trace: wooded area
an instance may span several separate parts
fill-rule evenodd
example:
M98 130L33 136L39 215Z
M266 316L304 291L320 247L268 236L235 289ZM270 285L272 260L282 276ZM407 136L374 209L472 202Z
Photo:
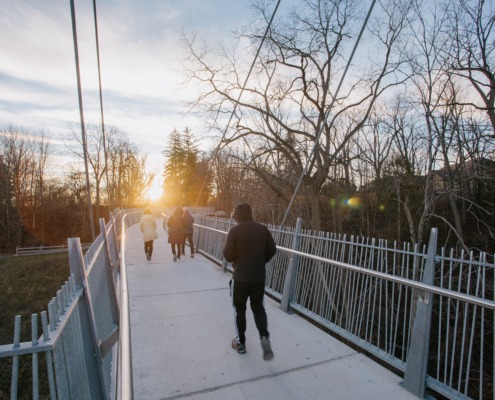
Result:
M53 151L49 135L44 131L36 132L10 125L0 129L0 252L11 252L18 246L45 245L57 245L65 242L68 237L80 237L83 242L92 242L86 191L86 182L84 174L76 163L56 167L61 171L58 177L48 176L47 165L53 155ZM87 131L87 142L92 203L95 225L98 226L98 218L102 217L108 220L108 210L120 207L124 208L133 207L141 203L140 197L155 175L145 170L146 157L140 155L137 146L129 141L126 134L115 128L107 128L105 146L97 128L89 125ZM73 152L75 157L82 157L82 145L77 148L72 146L68 149Z
M457 0L446 3L415 0L392 0L377 2L360 40L359 36L369 3L350 0L301 0L290 13L277 15L267 31L274 2L253 1L253 23L235 32L237 43L235 48L216 47L184 35L188 58L183 61L185 77L199 95L189 103L189 111L205 117L205 131L216 137L217 146L209 152L199 151L197 134L189 129L171 131L168 143L164 143L164 197L159 206L211 206L229 213L238 201L250 202L259 221L278 225L289 210L286 225L294 225L296 217L302 217L305 228L419 243L426 241L430 227L438 227L443 244L465 250L475 249L495 253L495 35L492 30L495 18L492 2ZM77 169L66 171L64 178L47 179L45 168L51 150L48 134L29 132L9 125L0 131L0 217L2 252L20 245L59 244L72 235L91 242L84 173ZM91 194L95 219L108 217L108 209L146 205L145 193L157 172L145 171L146 158L118 127L107 127L104 141L97 126L86 127ZM260 48L259 56L244 88L249 62ZM82 145L70 149L75 157L82 157ZM354 44L359 43L353 62L348 65Z
M401 241L424 242L431 226L439 227L444 244L465 249L475 248L495 252L495 134L495 55L493 26L495 18L492 2L460 0L446 2L411 0L393 0L377 2L360 40L359 34L370 3L348 0L302 0L286 15L277 14L268 30L274 2L253 2L254 18L251 25L236 32L236 48L215 47L185 35L184 41L189 53L187 79L201 90L189 109L208 115L208 127L218 132L221 150L216 158L216 201L227 209L241 199L252 203L259 219L279 224L302 175L302 183L288 221L291 225L301 215L307 228L382 237ZM243 82L247 72L246 58L253 57L259 47L260 54L245 88ZM229 109L233 114L230 130L224 130ZM352 48L359 43L353 63L348 65ZM348 66L349 72L342 82L342 76Z

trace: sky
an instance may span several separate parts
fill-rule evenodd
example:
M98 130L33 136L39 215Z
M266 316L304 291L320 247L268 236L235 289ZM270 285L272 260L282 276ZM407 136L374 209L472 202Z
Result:
M165 149L169 133L174 129L181 131L188 126L199 140L206 134L200 119L185 113L185 101L191 98L194 88L185 88L180 62L183 49L180 39L181 33L194 34L207 41L227 44L233 29L248 24L251 13L248 0L97 0L98 24L105 126L112 125L127 133L131 141L140 147L141 153L147 155L149 169L161 168L165 158L161 152ZM52 171L67 171L59 165L68 162L70 155L68 149L75 132L81 135L74 48L69 0L0 0L0 126L12 125L35 131L42 130L48 133L53 144ZM92 0L75 0L76 20L79 51L84 117L86 123L101 124L95 37Z

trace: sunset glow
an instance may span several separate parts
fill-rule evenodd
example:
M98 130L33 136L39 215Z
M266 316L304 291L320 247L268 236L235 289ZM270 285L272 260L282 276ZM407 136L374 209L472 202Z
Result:
M158 200L162 197L163 193L163 189L162 182L160 181L154 180L151 187L150 188L147 193L149 200L153 201L157 201Z

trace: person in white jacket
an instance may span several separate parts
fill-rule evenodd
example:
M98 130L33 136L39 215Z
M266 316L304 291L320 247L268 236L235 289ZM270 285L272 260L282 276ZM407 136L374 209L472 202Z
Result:
M142 217L140 221L139 228L143 235L144 244L144 248L147 260L150 261L153 251L153 241L158 238L157 231L156 233L157 224L155 219L152 214L152 210L150 208L146 208Z

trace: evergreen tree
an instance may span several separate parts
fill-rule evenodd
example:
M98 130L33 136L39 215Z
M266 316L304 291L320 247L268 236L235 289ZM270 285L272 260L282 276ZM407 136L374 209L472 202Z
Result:
M198 151L197 140L195 140L190 129L186 127L183 133L182 138L183 149L185 154L184 159L183 188L184 198L185 202L184 205L194 205L199 191L196 188L198 156Z
M208 199L211 191L211 184L205 181L207 178L205 171L205 162L204 157L200 157L200 152L198 148L198 142L194 137L190 129L186 127L183 132L179 132L175 129L170 133L168 146L162 153L166 158L164 165L164 180L165 204L169 206L179 205L183 206L206 205Z

